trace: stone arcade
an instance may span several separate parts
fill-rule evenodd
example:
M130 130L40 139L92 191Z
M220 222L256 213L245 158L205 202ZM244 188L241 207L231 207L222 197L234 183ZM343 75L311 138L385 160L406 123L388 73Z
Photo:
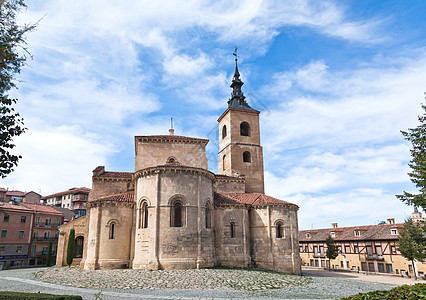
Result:
M248 105L241 90L243 84L236 64L231 86L233 90L226 110L219 118L219 174L209 172L205 150L208 140L174 135L172 128L169 135L135 136L135 172L109 172L102 165L93 170L92 187L87 206L87 215L61 226L57 257L57 266L66 265L66 253L70 228L76 229L76 247L74 263L86 270L122 268L147 269L177 269L204 268L218 266L243 267L255 267L295 274L301 274L301 266L298 248L298 235L297 206L264 194L263 156L260 141L259 112Z

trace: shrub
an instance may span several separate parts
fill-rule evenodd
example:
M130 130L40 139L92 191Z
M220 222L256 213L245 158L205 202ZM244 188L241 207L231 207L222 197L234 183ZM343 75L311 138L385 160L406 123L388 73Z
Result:
M388 291L377 291L366 293L362 293L344 298L341 300L363 300L367 299L372 300L400 299L414 300L421 299L426 299L426 284L416 284L414 285L403 285L392 289Z

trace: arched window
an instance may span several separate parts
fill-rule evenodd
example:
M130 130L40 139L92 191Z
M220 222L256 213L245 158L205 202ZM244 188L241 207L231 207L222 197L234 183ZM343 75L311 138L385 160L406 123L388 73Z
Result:
M78 236L75 240L75 244L74 257L77 258L82 258L83 254L84 237L82 236Z
M206 228L211 228L211 212L212 214L210 204L209 202L206 203L205 212L205 218Z
M242 122L240 125L240 135L243 136L250 136L250 125L246 122Z
M225 124L222 128L222 139L226 137L227 135L227 128Z
M176 162L176 158L172 156L168 158L166 163L175 163Z
M276 223L276 238L283 238L284 234L283 233L283 223L279 221L279 222Z
M235 224L236 223L232 222L230 224L230 236L231 238L235 238Z
M171 208L170 221L171 227L184 227L185 225L185 209L183 206L182 202L179 200L173 202Z
M251 155L249 151L245 151L243 154L243 162L251 162Z
M139 210L139 228L147 228L148 226L148 203L145 201L144 201L141 206Z
M113 221L110 225L109 235L109 239L115 239L116 235L116 223L114 222Z
M223 160L222 164L223 166L223 170L226 170L226 155L224 155L222 159Z

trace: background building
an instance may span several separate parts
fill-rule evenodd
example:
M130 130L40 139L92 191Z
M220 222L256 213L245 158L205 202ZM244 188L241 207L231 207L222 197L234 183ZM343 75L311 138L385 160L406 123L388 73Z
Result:
M299 232L299 249L302 265L307 266L329 268L329 261L325 255L327 248L325 241L329 235L334 239L339 252L338 257L330 262L330 267L334 269L344 269L349 270L371 272L395 274L405 274L414 275L414 271L412 267L411 262L404 258L397 249L397 242L399 238L399 232L403 229L404 223L395 223L393 218L389 218L385 224L347 227L338 227L337 223L332 223L332 228L304 230ZM416 266L418 273L417 275L423 276L426 272L426 263L417 261ZM416 210L413 214L416 218L422 219L421 213Z
M53 206L57 207L66 208L71 210L76 213L77 217L84 216L86 213L86 204L88 200L88 196L91 189L84 187L80 188L72 188L66 191L60 192L43 197L41 199L45 205Z

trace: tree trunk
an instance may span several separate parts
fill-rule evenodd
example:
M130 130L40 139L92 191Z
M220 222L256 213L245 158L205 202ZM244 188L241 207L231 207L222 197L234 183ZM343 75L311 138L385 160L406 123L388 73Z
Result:
M410 261L412 262L413 271L415 278L416 281L417 279L417 278L415 266L414 260Z

